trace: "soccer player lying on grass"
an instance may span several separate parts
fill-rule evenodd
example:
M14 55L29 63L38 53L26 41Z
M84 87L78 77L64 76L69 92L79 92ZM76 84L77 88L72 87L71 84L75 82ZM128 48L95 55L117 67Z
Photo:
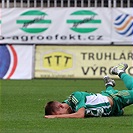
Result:
M126 63L122 63L117 66L112 68L111 73L115 75L117 75L121 78L125 85L128 90L124 90L120 91L116 90L113 88L115 85L115 81L110 78L107 76L104 77L105 87L106 85L106 90L105 90L100 93L94 94L95 93L81 92L78 91L71 94L68 98L68 99L61 103L57 101L52 101L47 103L45 107L45 118L81 118L95 116L93 117L110 116L119 116L123 115L124 111L123 108L132 104L133 104L133 77L125 73L125 69L126 70L128 66Z

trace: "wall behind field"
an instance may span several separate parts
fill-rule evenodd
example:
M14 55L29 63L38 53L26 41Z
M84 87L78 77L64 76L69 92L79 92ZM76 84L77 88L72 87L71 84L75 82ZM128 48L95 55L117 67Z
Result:
M31 0L10 1L10 0L5 1L3 0L1 4L0 13L1 11L0 22L0 78L5 79L20 79L43 78L99 78L107 74L113 77L110 73L111 67L121 62L125 62L128 63L129 67L127 71L129 74L133 75L133 27L133 23L132 0L125 1L109 0L94 0L85 0L81 1L77 0L74 1L70 0L66 1L66 0L59 1L53 0L44 1L38 0L31 1Z

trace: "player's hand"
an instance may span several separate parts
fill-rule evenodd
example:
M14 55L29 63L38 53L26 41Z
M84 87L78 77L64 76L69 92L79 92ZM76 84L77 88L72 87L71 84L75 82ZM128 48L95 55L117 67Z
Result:
M56 118L56 116L54 115L45 115L44 118L49 118L47 119L52 118Z

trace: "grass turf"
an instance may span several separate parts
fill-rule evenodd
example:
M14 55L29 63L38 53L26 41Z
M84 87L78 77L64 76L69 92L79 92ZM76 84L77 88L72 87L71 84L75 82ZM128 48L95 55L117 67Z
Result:
M133 105L125 108L125 115L120 117L106 117L96 118L74 119L47 119L43 118L44 112L44 108L45 103L51 100L57 100L62 101L67 98L71 92L79 90L80 91L99 92L105 89L103 82L103 80L71 80L47 79L36 79L32 80L0 80L0 95L1 99L0 106L0 133L104 133L133 133ZM125 88L121 80L116 80L116 86L115 88L120 90Z

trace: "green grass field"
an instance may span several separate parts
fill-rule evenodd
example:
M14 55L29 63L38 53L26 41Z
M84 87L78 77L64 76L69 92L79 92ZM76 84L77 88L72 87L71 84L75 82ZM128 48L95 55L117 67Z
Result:
M44 114L44 104L50 100L57 100L62 101L67 98L71 92L79 90L80 91L100 92L101 90L105 89L103 82L103 80L71 80L47 79L35 79L33 80L0 80L0 95L1 99L0 104L0 133L133 133L133 105L129 106L130 107L125 108L125 115L120 117L106 117L96 118L74 119L47 119L43 118ZM116 86L115 88L120 90L125 88L121 80L116 80Z

